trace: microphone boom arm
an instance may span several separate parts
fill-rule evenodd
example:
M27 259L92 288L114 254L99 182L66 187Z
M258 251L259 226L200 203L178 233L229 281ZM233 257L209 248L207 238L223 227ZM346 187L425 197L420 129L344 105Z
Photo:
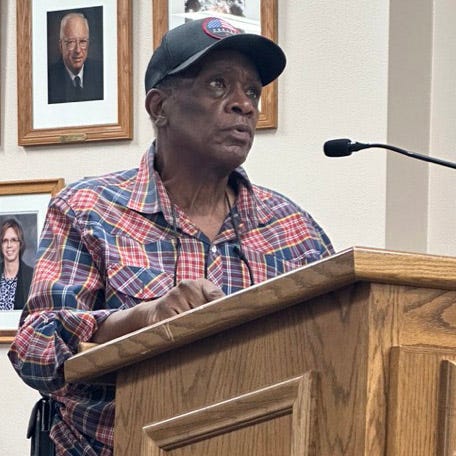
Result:
M365 144L370 148L374 148L374 147L387 149L393 151L397 152L404 155L421 160L437 164L455 169L456 169L456 164L451 162L436 158L412 152L390 145L374 143L375 144ZM367 147L362 147L365 148Z

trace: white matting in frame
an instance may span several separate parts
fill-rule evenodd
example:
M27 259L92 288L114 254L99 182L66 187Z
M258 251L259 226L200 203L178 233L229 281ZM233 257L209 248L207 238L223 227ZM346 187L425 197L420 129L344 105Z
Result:
M0 331L15 331L18 329L20 317L22 312L21 310L4 310L0 312ZM2 342L0 339L0 343Z

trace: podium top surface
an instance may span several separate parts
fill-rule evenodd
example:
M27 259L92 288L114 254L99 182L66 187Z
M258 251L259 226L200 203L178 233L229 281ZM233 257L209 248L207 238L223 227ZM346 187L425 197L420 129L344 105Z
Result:
M300 268L233 294L100 345L94 346L77 354L65 362L65 379L70 382L77 382L95 378L202 338L329 292L359 281L404 285L451 290L456 290L456 258L421 254L388 251L379 249L353 247L335 255Z

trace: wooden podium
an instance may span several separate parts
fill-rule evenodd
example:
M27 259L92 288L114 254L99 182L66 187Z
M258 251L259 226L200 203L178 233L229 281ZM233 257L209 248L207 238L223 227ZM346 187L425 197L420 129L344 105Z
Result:
M99 381L104 374L115 373L116 392L115 456L177 455L228 456L375 455L422 456L456 454L456 285L456 258L403 253L361 248L353 248L331 257L102 345L84 351L66 361L65 372L68 381Z

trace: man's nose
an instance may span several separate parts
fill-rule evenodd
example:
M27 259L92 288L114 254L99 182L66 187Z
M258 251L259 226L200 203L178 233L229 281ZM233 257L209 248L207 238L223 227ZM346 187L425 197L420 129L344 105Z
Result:
M243 88L239 87L234 89L232 94L231 94L229 106L230 111L233 111L242 114L247 115L252 113L255 111L256 107L253 100L250 98Z

